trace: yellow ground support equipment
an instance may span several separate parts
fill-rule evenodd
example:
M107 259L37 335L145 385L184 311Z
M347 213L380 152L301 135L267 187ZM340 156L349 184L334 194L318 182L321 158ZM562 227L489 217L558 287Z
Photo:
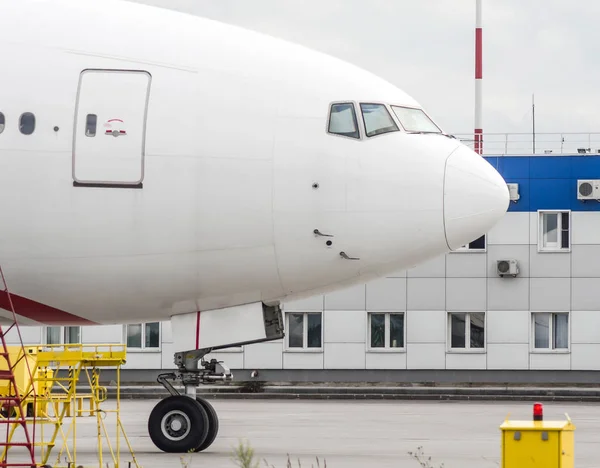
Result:
M14 370L19 392L23 396L27 414L27 423L35 425L34 438L38 464L43 465L49 464L56 468L62 467L69 468L79 465L77 461L77 419L83 416L96 417L97 435L97 466L105 468L104 451L108 452L111 467L118 468L127 466L140 468L127 437L120 418L120 369L126 360L126 345L93 345L67 344L65 345L10 347L9 352L20 365ZM107 389L99 385L100 368L116 369L116 404L112 410L100 406L107 398ZM131 459L127 463L121 462L121 439L125 440ZM17 428L16 423L8 435L12 438ZM31 379L25 369L26 362L31 370ZM109 432L109 416L114 425ZM0 387L0 396L8 390ZM26 358L20 359L24 350ZM80 387L87 387L81 392ZM35 394L35 398L27 396Z
M500 427L502 434L501 468L574 468L574 433L575 427L567 416L567 421L543 421L543 406L537 402L534 406L534 417L532 421L505 421Z

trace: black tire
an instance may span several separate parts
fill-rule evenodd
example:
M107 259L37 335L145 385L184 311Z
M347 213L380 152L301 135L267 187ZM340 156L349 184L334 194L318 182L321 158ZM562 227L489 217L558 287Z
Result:
M219 430L219 421L218 416L213 406L206 400L197 396L196 400L204 409L208 415L209 423L209 428L208 433L205 440L194 450L197 452L201 452L210 447L216 438Z
M187 396L169 396L158 403L151 412L148 422L148 431L151 439L158 449L168 453L186 453L194 450L205 441L209 428L209 419L206 411L200 403Z

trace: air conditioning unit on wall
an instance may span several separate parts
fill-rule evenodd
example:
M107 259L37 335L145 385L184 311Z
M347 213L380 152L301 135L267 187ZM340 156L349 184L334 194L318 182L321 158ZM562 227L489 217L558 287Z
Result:
M511 259L507 259L505 260L498 260L496 269L499 276L502 277L508 276L515 277L519 274L518 264L517 260Z
M577 198L580 200L600 200L600 180L577 180Z
M510 200L516 203L520 198L519 191L519 184L517 183L507 183L507 186L509 190Z

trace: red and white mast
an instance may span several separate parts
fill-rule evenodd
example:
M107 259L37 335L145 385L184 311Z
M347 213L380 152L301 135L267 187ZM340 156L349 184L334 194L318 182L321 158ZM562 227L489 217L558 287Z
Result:
M483 154L483 140L482 97L482 0L476 0L476 19L475 42L475 109L474 150L479 154Z

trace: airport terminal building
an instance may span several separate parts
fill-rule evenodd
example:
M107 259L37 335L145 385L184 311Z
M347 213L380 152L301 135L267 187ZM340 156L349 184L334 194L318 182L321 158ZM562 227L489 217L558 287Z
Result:
M600 154L485 157L509 183L512 199L508 214L491 232L461 249L387 278L331 294L284 305L286 336L284 340L241 347L210 355L226 362L237 379L247 379L250 371L257 370L263 378L276 381L292 381L483 382L595 382L600 365L600 186ZM178 350L168 322L94 327L24 327L23 336L25 343L128 343L128 360L123 376L132 380L153 380L158 370L173 369L173 353Z

